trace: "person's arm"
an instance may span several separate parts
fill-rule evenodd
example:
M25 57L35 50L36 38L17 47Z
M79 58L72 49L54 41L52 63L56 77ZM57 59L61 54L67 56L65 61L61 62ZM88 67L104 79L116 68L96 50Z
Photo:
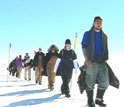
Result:
M33 63L34 68L36 64L36 59L37 53L34 57L33 62Z
M90 40L90 36L89 32L85 32L83 39L81 45L82 43L82 49L85 61L85 64L88 66L90 66L92 62L88 57L87 48L89 46Z
M92 62L89 58L88 60L87 52L87 49L82 47L83 53L85 59L85 63L89 68L92 64Z
M63 57L62 52L63 51L62 49L58 55L58 57L54 66L54 73L57 73L57 71L59 67L61 61L62 55Z
M54 68L54 73L57 73L58 68L60 64L61 60L60 58L57 58Z
M82 47L83 54L86 62L87 60L88 62L87 50L87 49Z

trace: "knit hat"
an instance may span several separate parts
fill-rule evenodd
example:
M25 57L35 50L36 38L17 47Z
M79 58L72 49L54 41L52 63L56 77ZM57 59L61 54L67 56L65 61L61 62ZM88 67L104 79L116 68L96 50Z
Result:
M99 16L96 16L94 19L94 23L97 19L102 20L104 20Z
M70 44L71 46L71 42L70 39L66 39L65 44Z
M40 47L39 50L42 50Z
M19 54L19 58L22 58L21 54L20 56Z

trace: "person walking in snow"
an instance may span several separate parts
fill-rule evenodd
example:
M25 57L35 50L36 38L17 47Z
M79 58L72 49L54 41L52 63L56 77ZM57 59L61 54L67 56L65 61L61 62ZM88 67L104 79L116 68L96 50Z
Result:
M78 66L77 61L76 62L77 57L76 53L71 49L71 42L68 38L65 42L65 46L64 49L61 50L59 54L59 58L57 60L55 65L54 72L58 71L57 70L58 68L61 74L62 80L63 82L61 86L61 92L63 95L64 93L67 98L71 97L70 92L69 84L72 77L72 72L74 67L75 67L77 71Z
M10 63L9 67L10 75L12 74L12 76L15 76L15 73L17 78L17 67L16 62L16 58Z
M102 29L102 25L103 21L101 17L100 18L99 16L94 18L93 26L92 26L91 30L88 31L84 33L84 36L82 42L82 47L85 60L86 66L87 66L86 73L85 83L86 85L86 91L88 99L88 106L91 107L95 107L95 104L99 105L101 107L106 107L106 103L105 105L104 102L103 97L105 92L109 85L109 81L108 70L104 62L108 60L108 52L107 41L107 37L105 33L104 33ZM98 82L98 85L96 99L94 104L93 96L94 92L93 92L96 81Z
M22 78L21 77L22 68L24 68L22 62L22 57L23 56L19 55L19 58L16 59L17 70L18 74L17 72L18 76L18 78Z
M30 61L30 57L28 53L26 53L26 54L23 61L24 63L24 71L25 69L24 79L30 81L31 79L31 74Z
M52 91L54 88L55 77L56 75L54 71L54 67L57 59L58 57L58 53L59 49L54 45L51 45L48 50L48 53L46 55L46 70L48 77L48 89L50 89Z
M34 57L33 64L35 68L35 80L36 84L42 85L40 84L42 84L42 73L44 70L45 56L45 54L43 53L41 48L39 48L39 50L35 56Z

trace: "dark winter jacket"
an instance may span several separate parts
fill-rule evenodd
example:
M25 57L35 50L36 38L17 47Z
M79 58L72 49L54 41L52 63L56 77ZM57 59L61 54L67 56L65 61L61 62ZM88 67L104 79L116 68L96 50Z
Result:
M81 72L78 78L78 82L77 82L79 86L80 93L82 94L83 92L86 88L85 81L86 69L87 69L86 65L82 65L84 66L80 67L80 70ZM106 65L108 69L109 75L109 84L114 87L117 88L119 88L120 84L119 80L118 79L113 72L110 66L105 62ZM97 82L96 83L97 85Z
M24 63L24 67L30 66L30 57L27 58L26 55L23 61Z
M9 71L17 71L17 69L16 60L14 60L10 63L9 67Z
M73 60L77 59L77 57L75 53L72 49L70 50L62 49L60 52L59 57L60 59L65 60Z
M31 58L30 63L30 68L33 68L33 60Z
M77 57L75 53L72 49L70 50L62 49L60 52L59 57L61 60L60 64L59 65L57 73L60 73L62 76L63 73L69 70L69 72L71 69L71 73L73 68L74 68L73 60L77 59ZM67 69L68 69L68 70L67 70Z
M45 55L42 51L41 53L37 52L37 53L34 57L33 63L34 67L38 66L38 58L41 54L42 58L42 63L44 68L45 62Z

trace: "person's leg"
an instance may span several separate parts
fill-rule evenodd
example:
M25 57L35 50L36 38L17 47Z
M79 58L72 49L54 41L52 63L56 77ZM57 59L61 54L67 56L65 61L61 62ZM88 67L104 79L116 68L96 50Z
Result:
M19 78L19 68L17 66L17 78Z
M35 67L35 79L36 85L38 82L39 74L39 70L38 67Z
M55 77L56 76L54 72L52 70L51 72L51 81L50 86L51 84L51 89L54 89Z
M27 67L25 67L25 70L24 79L27 80Z
M54 89L55 76L55 73L51 71L49 71L48 76L48 81L49 83L48 88L52 90Z
M61 77L63 82L61 86L61 90L62 94L66 94L67 81L65 77L66 76L61 75L63 76Z
M51 88L50 83L50 72L48 67L46 70L47 71L48 79L48 89L50 89Z
M96 83L98 71L98 64L96 63L91 63L93 64L89 67L87 67L86 74L85 85L86 83L86 90L88 101L88 106L91 107L95 107L95 106L93 98L93 93L94 87Z
M14 76L15 72L13 68L12 72L12 76Z
M91 91L86 91L87 95L88 102L87 100L87 102L89 107L95 107L95 106L93 98L93 94L94 94L93 90L89 90Z
M9 73L10 71L9 75L11 75L12 71L10 69Z
M98 71L99 67L98 69L98 64L96 63L91 63L93 64L89 67L87 67L86 72L85 82L86 86L86 90L89 91L93 90L96 83Z
M96 102L95 100L96 104L97 104L104 107L107 105L103 103L104 101L103 102L103 97L107 88L108 88L109 84L109 77L108 70L105 64L104 63L100 64L99 68L100 66L97 80L98 82L98 86L96 98Z
M19 72L20 70L20 77L21 79L22 68L20 68Z
M28 67L28 79L30 82L31 78L31 69L29 65Z
M17 66L17 76L19 79L19 68Z
M15 76L16 72L15 68L13 71L13 76Z
M21 78L21 68L18 68L18 78Z
M66 94L66 83L67 79L66 81L66 75L65 77L64 72L62 72L61 76L62 80L61 91L62 94Z
M63 86L64 94L67 95L65 96L69 98L70 97L71 97L70 93L70 89L69 84L72 77L72 73L73 69L71 65L71 67L66 67L64 71L63 72L62 78L63 82L62 88Z
M18 77L18 73L16 69L16 77Z
M42 83L42 76L43 68L41 67L39 67L39 85L43 84Z

